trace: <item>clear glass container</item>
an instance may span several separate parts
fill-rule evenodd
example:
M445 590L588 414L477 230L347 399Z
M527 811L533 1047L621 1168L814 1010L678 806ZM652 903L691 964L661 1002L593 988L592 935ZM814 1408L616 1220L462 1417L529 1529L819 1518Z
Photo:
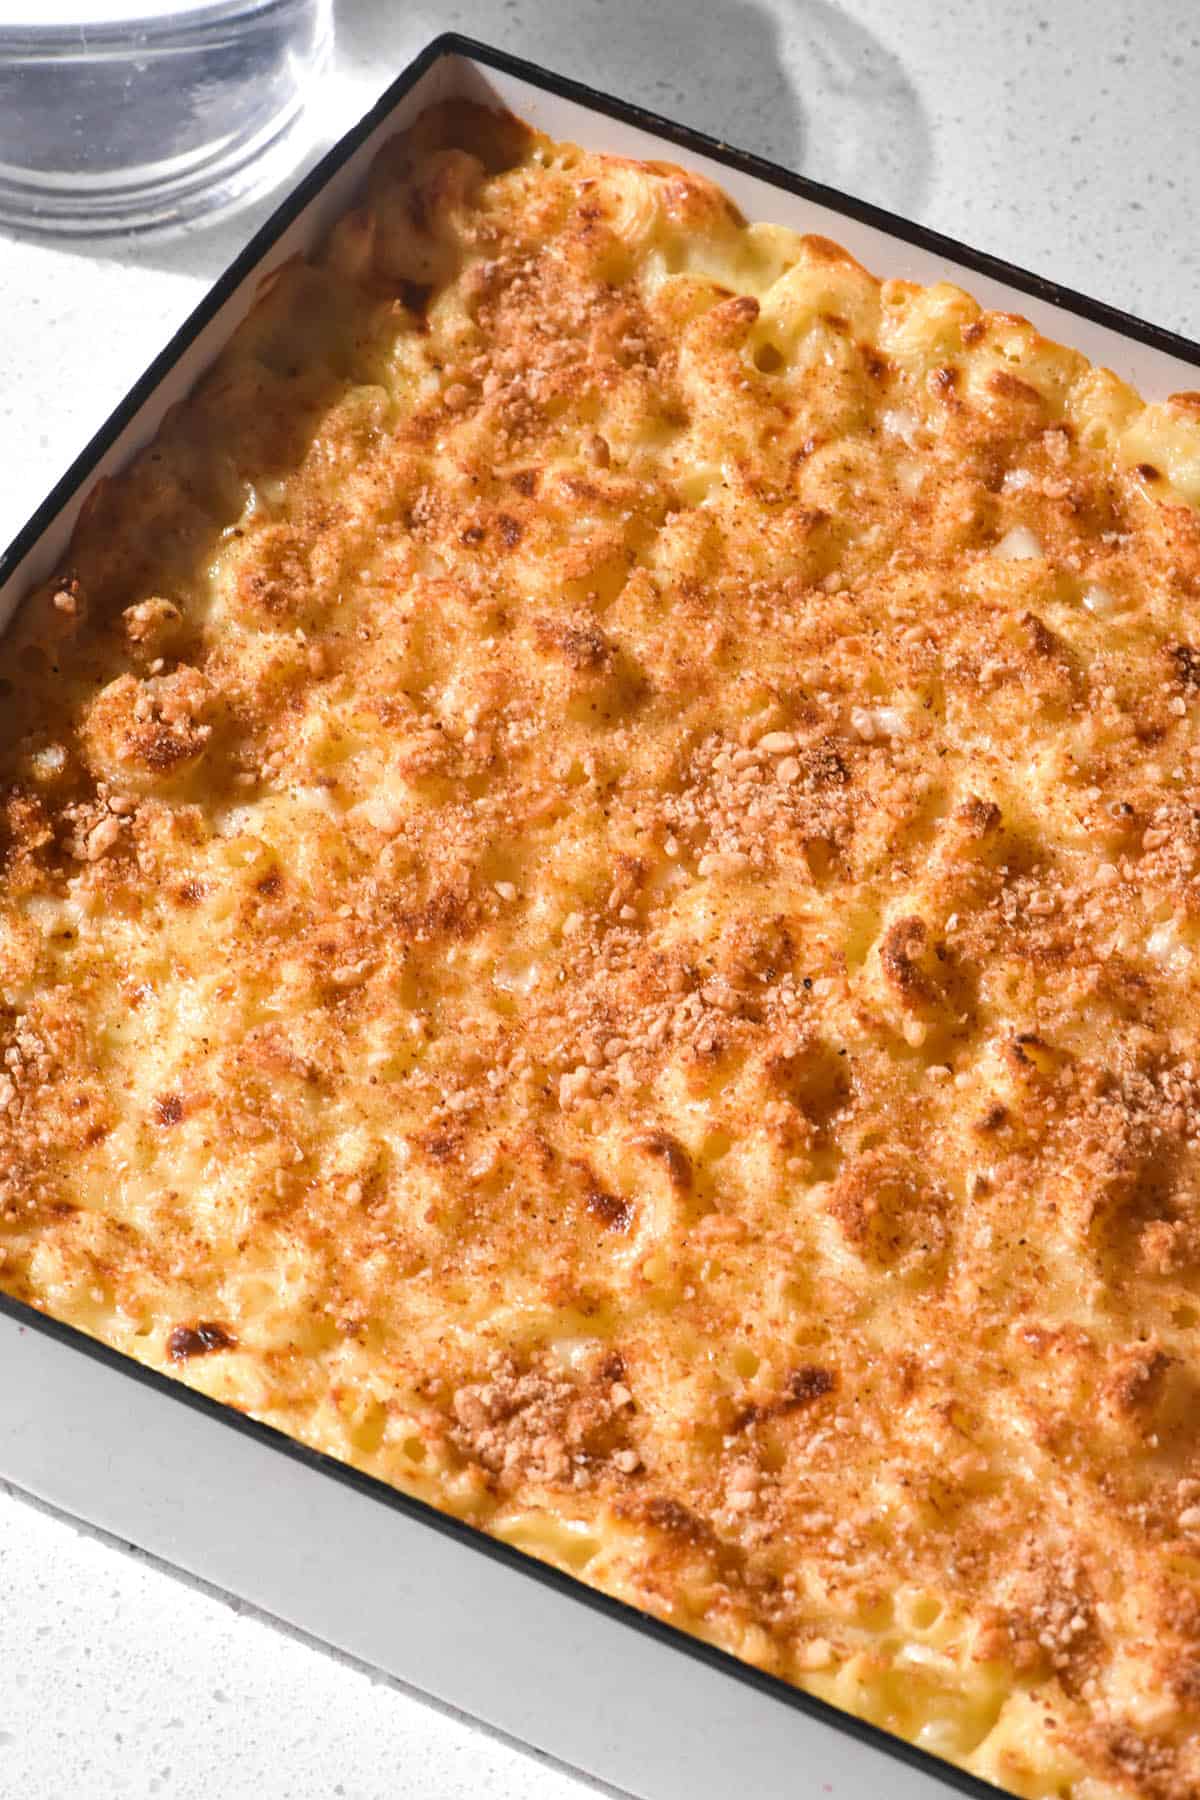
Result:
M173 225L247 198L277 178L294 145L309 84L327 55L333 31L330 0L0 0L0 224L38 234L100 234Z

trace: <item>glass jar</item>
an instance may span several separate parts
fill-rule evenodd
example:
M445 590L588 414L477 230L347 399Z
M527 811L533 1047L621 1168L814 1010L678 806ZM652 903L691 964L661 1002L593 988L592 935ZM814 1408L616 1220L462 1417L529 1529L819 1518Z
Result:
M248 197L282 172L312 78L327 55L332 35L331 0L7 0L0 8L0 224L41 234L99 234L176 224Z

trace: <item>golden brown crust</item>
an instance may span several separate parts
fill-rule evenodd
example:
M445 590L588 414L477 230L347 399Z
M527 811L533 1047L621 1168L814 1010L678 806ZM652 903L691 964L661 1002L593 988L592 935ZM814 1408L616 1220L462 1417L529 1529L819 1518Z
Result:
M126 474L96 490L60 577L27 601L0 653L0 1278L9 1292L1026 1795L1187 1800L1200 1789L1199 1060L1194 1023L1200 919L1200 426L1195 395L1147 407L1110 375L952 288L879 283L830 241L742 223L726 198L694 174L550 145L513 121L451 106L391 145L318 261L284 269L211 373Z

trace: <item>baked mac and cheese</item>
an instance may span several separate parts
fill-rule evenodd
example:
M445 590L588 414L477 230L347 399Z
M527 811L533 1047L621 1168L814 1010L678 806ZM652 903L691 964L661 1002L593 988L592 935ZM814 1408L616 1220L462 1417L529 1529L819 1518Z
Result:
M1032 1800L1193 1800L1200 1788L1200 396L1145 404L1116 377L954 288L875 279L827 239L749 224L700 176L549 143L513 120L460 105L434 110L391 146L319 257L283 269L204 381L124 475L95 492L60 575L29 599L0 647L0 1282L31 1305Z

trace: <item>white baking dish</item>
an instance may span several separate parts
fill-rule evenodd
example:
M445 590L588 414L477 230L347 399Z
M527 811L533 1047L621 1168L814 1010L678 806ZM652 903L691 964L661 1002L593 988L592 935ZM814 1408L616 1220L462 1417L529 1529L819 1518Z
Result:
M573 1765L647 1800L723 1800L737 1792L768 1800L833 1794L839 1800L909 1800L954 1791L983 1796L996 1790L732 1660L136 1364L0 1296L0 1476ZM1199 347L640 112L454 36L433 43L353 132L314 171L222 279L0 560L0 619L62 559L81 507L98 477L122 467L214 357L274 267L314 246L352 200L380 143L433 101L460 93L508 107L554 136L621 153L689 161L721 181L746 214L838 238L874 270L925 281L950 274L988 304L1027 314L1040 328L1117 370L1151 398L1198 385Z

